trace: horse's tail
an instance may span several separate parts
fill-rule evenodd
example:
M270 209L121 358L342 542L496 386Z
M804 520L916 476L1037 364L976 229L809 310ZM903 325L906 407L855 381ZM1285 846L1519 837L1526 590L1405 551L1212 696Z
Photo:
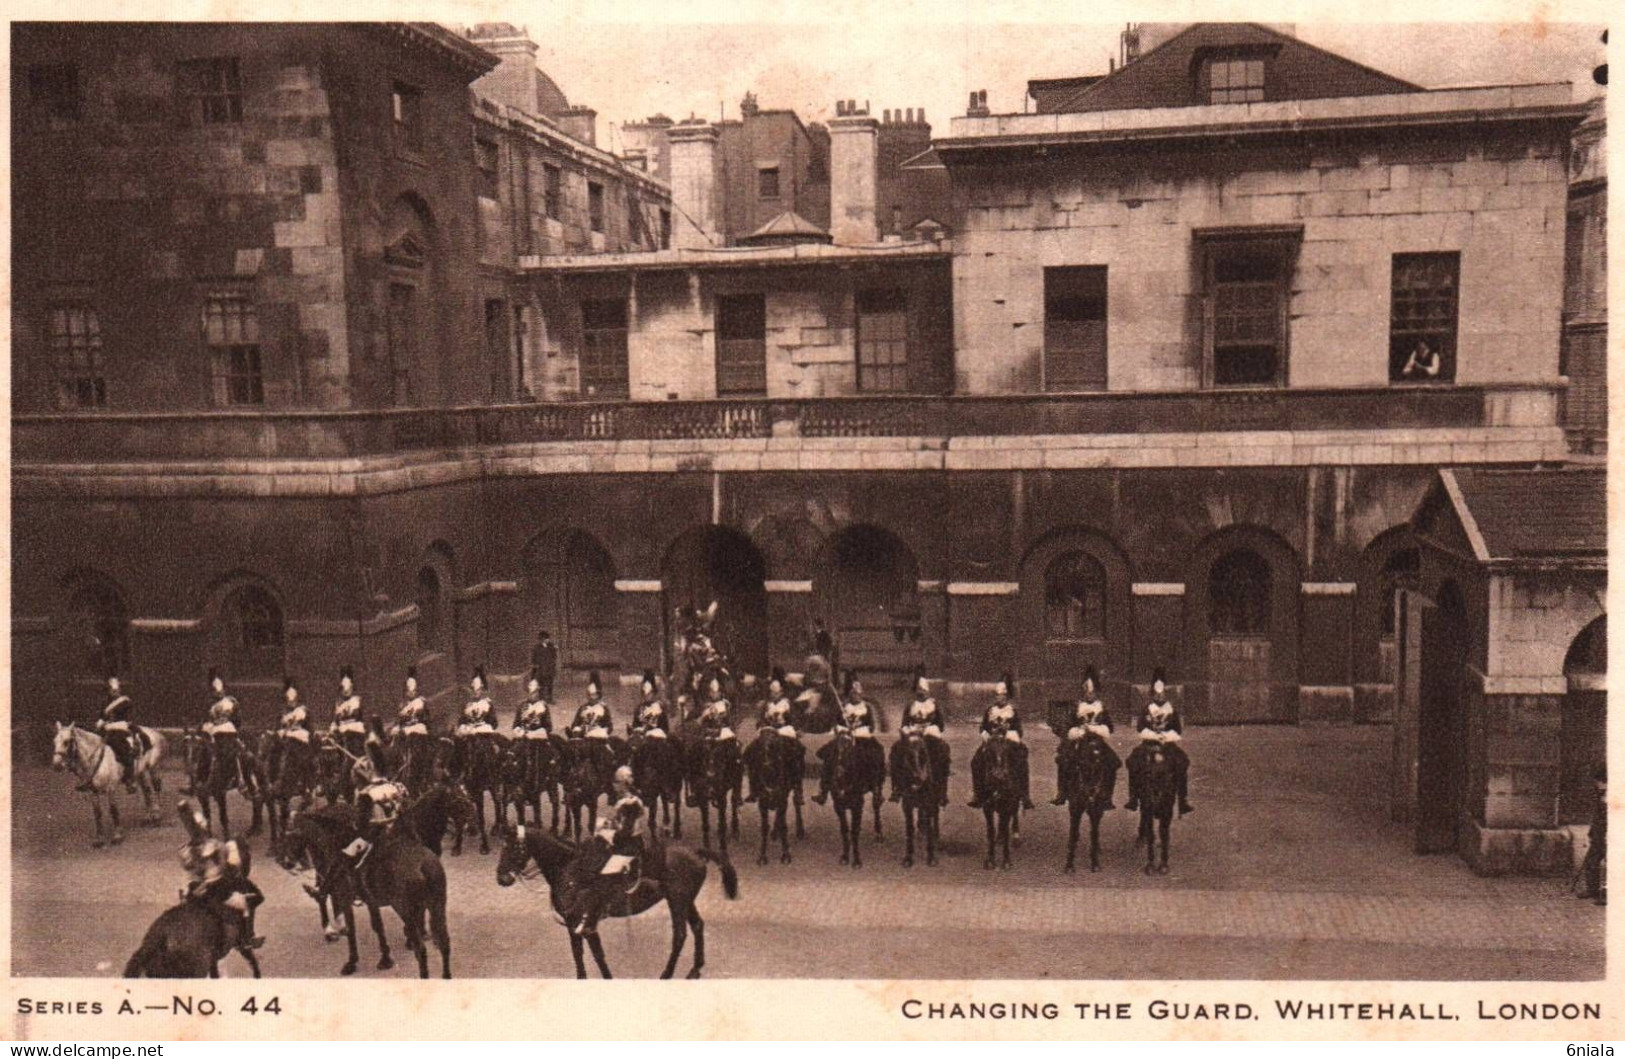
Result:
M712 861L719 865L722 877L722 882L725 895L729 900L737 900L739 895L739 882L737 872L729 859L725 855L721 855L710 850L702 848L693 852L703 861Z

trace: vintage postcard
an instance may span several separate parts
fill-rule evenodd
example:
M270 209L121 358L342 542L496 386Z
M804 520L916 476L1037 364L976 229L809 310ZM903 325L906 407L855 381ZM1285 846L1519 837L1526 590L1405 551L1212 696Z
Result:
M9 649L4 1021L14 1039L418 1036L1619 1038L1625 1023L1607 932L1608 538L1607 34L1603 7L1373 10L1362 24L1333 9L1191 11L953 8L862 0L845 5L360 8L213 7L68 21L42 7L9 23Z

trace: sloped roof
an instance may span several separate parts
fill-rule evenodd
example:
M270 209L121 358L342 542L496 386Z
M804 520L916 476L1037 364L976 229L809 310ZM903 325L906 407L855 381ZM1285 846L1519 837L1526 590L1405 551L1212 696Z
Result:
M554 80L544 71L537 69L537 113L548 116L555 116L569 110L570 105L566 96Z
M1271 77L1268 99L1302 99L1399 93L1421 91L1420 87L1257 23L1195 23L1116 71L1084 87L1053 108L1058 112L1070 112L1188 106L1207 102L1194 90L1193 68L1203 55L1231 47L1268 47L1277 55Z
M897 167L901 170L929 170L944 169L945 167L934 147L930 147L904 160Z
M806 241L832 242L831 234L792 211L786 211L777 215L755 231L740 240L741 243Z
M1505 470L1457 468L1440 471L1442 483L1481 561L1597 558L1607 555L1607 496L1606 473L1601 467L1578 468Z

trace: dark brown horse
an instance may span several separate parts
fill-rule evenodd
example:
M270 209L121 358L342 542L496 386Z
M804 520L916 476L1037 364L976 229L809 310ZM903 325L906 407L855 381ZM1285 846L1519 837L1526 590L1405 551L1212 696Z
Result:
M987 847L984 869L992 870L998 863L1007 871L1011 866L1011 845L1012 829L1021 805L1021 792L1017 777L1015 756L1019 751L1008 739L996 734L982 746L982 752L986 754L983 774L986 794L982 809L986 825ZM997 862L995 856L996 846L1002 851L1002 862Z
M244 739L234 736L223 739L192 729L183 734L184 755L189 787L195 796L207 824L212 827L213 817L211 806L218 808L221 836L230 835L227 794L236 789L251 805L251 820L247 835L257 835L263 827L263 793L260 789L258 764ZM198 773L207 770L207 776L199 786Z
M258 761L261 769L262 789L268 808L268 819L271 838L274 843L287 826L297 799L299 811L308 810L312 803L316 786L316 749L312 744L283 736L273 731L266 731L259 739Z
M1068 781L1067 787L1061 792L1067 799L1070 818L1069 842L1064 870L1069 874L1075 872L1075 861L1082 818L1086 813L1090 821L1089 859L1091 872L1100 869L1100 824L1103 814L1111 805L1116 774L1110 748L1097 734L1090 733L1080 739L1063 741L1061 748Z
M656 736L635 732L630 739L634 780L637 791L648 807L651 826L657 823L664 826L674 838L682 836L682 793L684 780L683 748L673 736Z
M456 743L454 775L473 803L481 855L490 853L489 835L497 832L505 815L502 799L503 782L501 737L492 732L461 736ZM453 840L452 856L461 856L463 831L459 829ZM488 795L494 809L490 825L486 825L485 800Z
M671 979L691 927L694 935L694 960L687 978L698 979L705 963L704 924L695 902L707 878L707 861L720 865L724 892L729 900L737 899L739 891L737 873L725 855L712 854L709 850L690 851L682 847L661 843L652 850L642 877L630 894L619 895L603 907L602 915L619 918L637 915L665 901L672 921L672 947L661 978ZM598 934L589 934L585 939L574 930L578 924L566 889L571 864L581 853L581 847L537 829L520 827L508 833L497 868L497 883L509 887L533 862L549 886L552 908L566 923L578 979L587 978L582 942L589 945L602 978L612 978Z
M760 847L757 863L764 866L768 863L767 847L770 838L777 838L781 844L780 864L792 863L787 822L787 814L795 789L799 763L804 749L794 738L769 729L759 744L753 788L760 815Z
M737 809L743 773L742 755L736 739L702 737L697 740L693 767L688 782L690 807L698 807L701 820L703 848L709 849L711 840L711 813L716 810L719 847L725 857L728 849L728 811L731 803L734 808L734 836L738 836Z
M347 976L356 972L358 964L354 904L358 898L364 901L380 948L379 971L394 967L380 910L386 906L394 908L402 922L408 945L417 958L421 978L429 978L427 940L431 935L441 955L442 978L450 978L450 943L446 912L447 892L445 871L438 858L420 843L410 829L397 825L368 852L358 872L342 851L358 836L346 807L334 807L337 811L320 810L295 816L278 849L278 859L291 871L306 860L316 868L319 894L327 895L344 921L349 956L340 973Z
M248 946L244 921L235 913L222 910L219 905L220 897L199 897L186 900L160 914L150 926L137 950L127 962L123 974L124 978L219 978L219 961L236 949L249 965L254 978L261 978L261 971L253 949ZM239 839L237 845L242 877L248 879L252 868L252 851L247 840Z
M574 841L581 841L596 831L599 800L609 787L611 776L604 771L605 753L593 745L596 741L577 736L566 740L563 758L562 782L565 816L565 834Z
M844 728L839 728L829 747L832 777L829 794L838 819L842 841L841 864L850 864L855 868L861 867L860 842L866 798L883 783L883 769L876 769L872 756L859 745L861 741ZM879 832L877 811L877 837Z
M1147 845L1147 858L1144 874L1167 874L1170 828L1176 804L1177 776L1173 762L1157 743L1148 748L1140 776L1140 819L1138 841ZM1160 860L1156 855L1160 837Z
M899 772L894 778L893 798L901 802L905 825L906 847L902 863L905 868L913 866L917 825L925 845L927 866L935 866L942 794L937 770L924 735L911 727L902 738L900 749ZM896 785L899 778L902 782L901 788Z

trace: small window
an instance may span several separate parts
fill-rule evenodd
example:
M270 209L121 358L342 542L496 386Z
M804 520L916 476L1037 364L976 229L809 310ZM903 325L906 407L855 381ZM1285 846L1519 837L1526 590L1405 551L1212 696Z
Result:
M588 207L590 228L592 232L601 233L605 231L605 205L604 188L600 184L588 182Z
M39 64L28 67L29 97L36 111L52 123L69 123L79 121L81 114L81 95L77 68L70 64Z
M901 290L872 290L859 292L857 299L857 389L866 392L906 392L908 388L908 340L909 324L906 295Z
M58 385L57 394L58 406L65 409L106 407L107 399L102 334L97 311L85 304L54 306L49 313L49 342Z
M660 226L659 237L659 248L663 250L670 249L672 232L672 216L670 211L662 208L659 212L659 222Z
M1285 384L1287 361L1287 318L1290 278L1297 241L1280 238L1242 238L1205 240L1205 348L1207 378L1214 386L1276 386Z
M181 61L178 65L178 82L186 119L192 125L240 123L243 119L242 90L238 58L211 58Z
M283 668L284 627L282 611L276 600L265 590L252 584L238 589L227 598L222 607L222 617L225 625L223 646L228 654L225 669L234 678L267 678L281 675Z
M411 150L416 151L423 149L422 93L418 88L398 81L392 87L392 112L399 144Z
M759 199L778 199L780 195L780 169L776 166L758 168L758 185Z
M207 296L203 311L203 328L206 343L210 350L214 401L218 406L259 405L265 402L256 305L243 292L221 292Z
M478 195L490 199L497 199L499 195L499 168L500 152L498 144L492 140L478 138L475 142L476 161L478 172Z
M1061 555L1051 562L1045 573L1044 588L1046 641L1059 643L1103 639L1105 624L1105 574L1103 566L1093 557L1081 552L1072 552Z
M717 391L720 396L739 396L766 394L766 344L765 299L760 293L718 297L716 313L716 357Z
M1396 383L1448 383L1454 380L1456 362L1459 256L1458 252L1393 255L1392 274L1390 342L1390 381Z
M1225 554L1212 564L1209 577L1210 629L1213 634L1233 636L1264 636L1270 632L1271 571L1265 560L1250 550L1239 549Z
M1265 61L1261 58L1212 59L1208 65L1208 103L1222 103L1264 101Z
M580 362L580 385L583 396L607 399L626 399L629 395L628 339L628 316L627 301L620 299L596 299L582 302L583 341Z
M549 164L543 164L544 184L544 207L547 218L561 221L563 213L563 176L560 167Z
M1107 383L1106 318L1107 270L1105 266L1048 267L1044 271L1045 296L1044 367L1044 388L1051 392L1104 390Z

